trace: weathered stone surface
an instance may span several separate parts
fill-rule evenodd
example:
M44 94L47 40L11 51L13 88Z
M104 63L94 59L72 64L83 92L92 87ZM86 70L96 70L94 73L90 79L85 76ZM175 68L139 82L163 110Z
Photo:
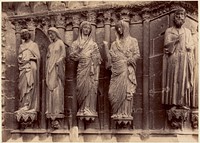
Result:
M164 44L164 35L160 35L162 36L157 37L152 40L152 46L153 46L152 50L153 50L151 55L154 55L163 54Z
M34 3L33 10L34 14L36 12L44 12L48 11L48 6L46 2L36 2L37 3Z
M32 12L30 7L27 3L23 2L22 3L18 3L20 4L18 5L16 11L17 15L23 15L30 14Z
M5 98L5 111L8 112L12 112L12 113L16 111L18 108L16 101L16 99L14 98L10 98L12 99Z
M166 29L168 28L169 24L169 16L167 15L162 17L161 17L154 20L150 22L150 38L153 39L158 37L164 34Z
M137 112L137 109L141 109L142 107L142 100L143 96L142 98L142 93L135 93L133 97L133 107L135 111L135 108Z
M154 92L153 90L151 94L150 92L150 110L156 111L161 110L163 110L164 109L164 105L161 103L162 99L162 93L160 92Z
M65 41L64 42L70 46L71 46L71 45L73 41L73 31L66 31L65 34Z
M9 49L10 50L5 50L5 54L6 56L5 61L7 65L12 65L13 67L13 65L17 66L18 63L16 62L18 61L17 54L15 50L15 47L10 47L10 48L7 46Z
M2 83L2 89L5 96L9 98L15 98L15 97L17 90L18 86L16 82L11 81L7 80L3 80Z
M15 66L11 66L7 65L6 67L5 74L5 78L8 80L13 81L17 81L18 80L18 76L16 75L19 75L19 71L17 67Z
M64 135L60 134L56 134L52 135L52 141L55 142L69 142L70 140L69 139L69 135L65 135L64 133Z
M11 130L12 129L2 129L2 141L4 142L8 141L11 137L11 132L10 134Z
M29 134L23 133L22 138L24 143L25 142L29 142L33 141L33 140L35 136L35 134Z
M14 113L11 113L5 112L3 116L4 116L5 120L5 126L6 124L5 129L16 129L18 126L18 124L15 116Z
M124 135L115 135L115 136L117 140L117 142L130 142L131 141L130 138L131 140L131 135L127 135L123 134Z
M142 123L143 125L142 121L143 123L142 118L142 109L141 108L139 109L134 110L133 117L133 129L141 129L142 127Z
M136 76L139 77L143 75L143 59L139 58L136 63Z
M143 87L143 80L142 76L138 77L137 75L136 80L137 78L137 84L136 93L142 93ZM136 72L136 74L137 74L137 73Z
M143 56L143 42L142 44L143 40L142 29L142 27L143 29L142 24L138 23L140 24L134 24L130 25L130 35L138 40L138 42L140 53L141 59Z
M155 111L151 110L150 113L150 129L155 129L153 130L158 129L164 129L166 116L165 111L166 110L159 110Z

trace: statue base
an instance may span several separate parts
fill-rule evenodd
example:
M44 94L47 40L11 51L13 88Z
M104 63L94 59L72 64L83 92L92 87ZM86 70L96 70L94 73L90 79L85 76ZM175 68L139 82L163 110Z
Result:
M32 128L33 127L33 123L36 119L37 121L37 112L34 110L25 110L22 108L18 110L15 112L15 113L17 120L21 125L22 128L24 129L30 127Z
M191 113L191 125L193 129L198 129L198 109L194 110L192 110Z
M114 118L112 119L116 122L115 123L120 125L121 124L126 124L124 125L131 124L133 120L133 117L128 117L126 118Z
M97 118L99 116L96 115L92 115L88 116L84 115L81 116L79 115L76 116L81 120L88 121L94 121L96 117Z
M49 120L50 118L50 124L53 130L54 129L60 129L61 127L61 121L62 123L61 119L63 119L65 117L64 114L55 114L47 113L46 116Z
M186 120L188 119L189 111L188 109L176 109L172 108L169 110L167 110L168 120L170 124L173 129L181 129L181 130L183 129L183 125Z

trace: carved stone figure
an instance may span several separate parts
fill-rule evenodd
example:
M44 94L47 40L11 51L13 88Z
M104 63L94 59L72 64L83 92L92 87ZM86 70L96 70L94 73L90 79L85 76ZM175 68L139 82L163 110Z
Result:
M109 90L109 99L111 104L112 110L112 114L111 118L116 119L128 120L132 120L133 119L132 114L133 100L133 96L136 90L137 83L136 78L136 62L140 55L137 39L134 38L130 36L128 23L122 20L121 20L116 24L115 28L117 32L116 37L117 35L116 41L113 42L109 51L111 59L111 69L112 73L111 78Z
M93 117L97 116L96 108L97 98L98 79L99 75L99 66L101 62L101 58L97 44L93 41L91 31L92 30L91 23L87 21L83 21L80 25L79 30L79 36L77 40L73 42L71 47L70 58L75 61L78 61L77 76L77 83L76 90L78 105L78 111L77 116L82 117Z
M52 124L54 128L58 128L59 127L58 123L57 118L64 118L64 93L65 73L65 59L66 55L65 46L63 42L60 37L58 30L54 27L52 27L48 29L48 34L52 42L49 46L48 48L46 60L46 83L47 87L46 98L46 114L47 118L51 118L53 120Z
M174 26L171 27L167 29L165 33L164 48L164 52L163 75L163 90L164 88L162 99L162 103L166 105L168 105L173 108L189 109L189 108L191 104L191 94L193 89L194 83L193 77L194 65L194 46L192 37L191 32L189 29L183 27L184 21L185 23L186 13L185 9L181 8L177 8L177 9L174 14Z
M21 38L24 42L20 45L18 58L19 68L20 73L19 76L19 83L20 107L18 111L16 111L17 121L23 120L23 122L30 120L31 122L35 120L37 116L37 112L39 111L39 72L40 58L40 54L39 49L37 44L31 40L31 35L28 29L25 29L21 30Z

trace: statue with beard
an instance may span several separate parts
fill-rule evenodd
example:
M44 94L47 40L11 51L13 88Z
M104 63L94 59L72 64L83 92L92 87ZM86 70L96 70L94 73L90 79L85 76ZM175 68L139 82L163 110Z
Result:
M183 26L185 22L186 14L186 12L184 8L177 8L175 11L174 15L174 19L173 21L174 25L166 30L165 34L164 43L164 48L163 71L163 88L162 103L166 105L169 105L169 108L174 109L184 109L188 110L191 105L191 101L192 91L194 84L193 76L194 66L194 46L191 31Z

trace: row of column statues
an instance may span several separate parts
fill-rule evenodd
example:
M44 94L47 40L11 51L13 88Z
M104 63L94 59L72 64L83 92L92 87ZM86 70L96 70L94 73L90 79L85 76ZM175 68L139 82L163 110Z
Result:
M174 21L174 25L166 30L164 43L163 88L164 90L162 103L170 106L171 109L189 109L191 106L191 94L194 90L194 45L190 30L181 26L185 23L186 13L183 8L180 8L175 11ZM123 20L119 20L115 26L116 34L116 39L109 48L107 41L104 41L104 45L108 50L107 56L108 62L107 67L112 72L108 94L112 110L111 111L111 118L114 120L133 120L132 112L133 108L133 97L137 87L136 74L136 62L140 55L137 39L130 36L128 23ZM83 21L80 25L78 38L72 44L69 50L69 58L74 61L78 61L76 92L78 107L77 117L97 117L98 115L96 110L98 85L100 66L102 60L97 43L93 40L92 33L92 27L91 23L87 21ZM20 75L19 76L20 107L16 112L19 121L23 115L23 117L34 118L39 110L39 65L41 57L38 46L36 43L31 40L31 35L27 29L23 29L21 32L21 38L25 42L20 45L18 58ZM64 95L65 73L65 64L66 52L65 45L61 39L58 29L52 27L48 29L48 35L51 40L51 44L48 46L46 58L46 113L45 111L46 117L52 119L53 124L58 124L56 119L60 118L64 118Z

